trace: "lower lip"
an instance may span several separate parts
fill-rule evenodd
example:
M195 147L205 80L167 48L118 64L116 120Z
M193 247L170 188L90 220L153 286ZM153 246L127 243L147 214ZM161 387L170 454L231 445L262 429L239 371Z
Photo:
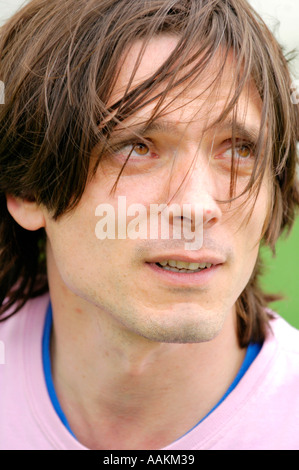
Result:
M154 263L147 263L147 265L151 270L155 274L160 277L160 279L170 284L175 285L187 286L196 285L204 285L211 281L214 276L218 271L222 265L222 264L215 265L198 272L190 273L183 273L166 270L158 266Z

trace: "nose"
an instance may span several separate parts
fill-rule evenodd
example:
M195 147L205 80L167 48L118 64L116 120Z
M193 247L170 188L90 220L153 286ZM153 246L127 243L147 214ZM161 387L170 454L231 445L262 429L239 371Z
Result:
M217 186L215 180L215 176L209 162L204 163L202 160L193 165L186 174L186 170L184 168L185 176L181 182L176 181L176 189L174 188L175 195L172 200L186 210L181 211L184 215L181 218L181 223L183 218L187 218L191 221L193 226L196 225L196 220L198 220L198 214L201 213L201 222L203 225L204 229L208 229L220 222L222 215L222 211L216 197L217 191Z

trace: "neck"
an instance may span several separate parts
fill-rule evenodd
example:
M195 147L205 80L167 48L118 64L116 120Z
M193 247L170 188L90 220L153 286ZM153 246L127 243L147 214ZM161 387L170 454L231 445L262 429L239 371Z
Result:
M195 344L169 344L150 341L131 332L119 325L105 312L72 295L62 301L60 296L51 294L53 311L53 329L51 347L53 370L53 378L58 398L73 431L81 443L92 449L133 449L160 448L169 444L193 427L215 406L232 382L243 360L245 352L240 349L237 342L234 311L229 312L220 334L210 342Z

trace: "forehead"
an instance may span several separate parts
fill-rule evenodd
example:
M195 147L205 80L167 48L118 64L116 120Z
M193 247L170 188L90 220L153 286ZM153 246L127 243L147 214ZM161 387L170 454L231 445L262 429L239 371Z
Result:
M175 119L179 124L189 123L195 119L208 126L221 115L234 95L236 88L236 66L232 52L224 59L223 51L219 47L219 52L209 61L202 72L196 79L192 76L179 86L170 88L163 102L163 109L168 118ZM143 83L157 72L176 48L179 38L173 35L161 35L152 38L145 47L141 41L137 41L130 46L122 58L118 77L110 99L111 105L122 99L125 94ZM237 111L240 120L249 122L254 120L257 127L260 122L262 103L253 81L250 81L241 93L234 111ZM138 123L140 119L145 120L149 119L158 102L157 98L130 117L129 122L133 124ZM188 72L188 68L192 69L193 63L177 71L176 81ZM163 91L167 85L166 81L155 93L156 95ZM177 63L181 60L178 56Z

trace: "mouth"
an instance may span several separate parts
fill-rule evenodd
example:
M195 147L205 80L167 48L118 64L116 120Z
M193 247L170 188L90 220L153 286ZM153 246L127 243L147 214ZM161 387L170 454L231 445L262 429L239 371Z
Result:
M188 262L176 260L163 260L165 261L156 262L155 265L160 268L166 271L170 271L175 273L188 274L197 273L209 269L214 266L213 263L205 262L201 263L193 262Z
M226 258L222 256L206 252L202 252L200 255L194 256L184 253L163 255L147 260L146 264L158 281L162 287L165 283L173 286L182 287L194 287L207 286L215 278L226 262Z

